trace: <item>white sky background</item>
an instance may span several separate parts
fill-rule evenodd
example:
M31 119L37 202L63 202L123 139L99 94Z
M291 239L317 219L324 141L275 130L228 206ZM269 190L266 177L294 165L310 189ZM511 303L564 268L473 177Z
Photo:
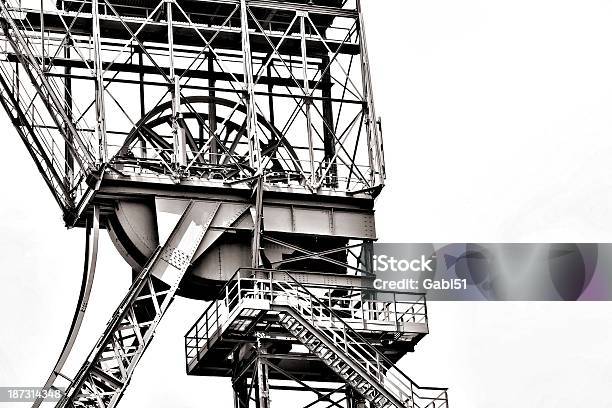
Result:
M378 234L384 242L610 242L612 227L612 2L589 0L439 1L364 0L378 114L382 114L389 179L377 208ZM609 406L608 390L612 379L612 303L430 303L431 334L399 365L421 385L449 386L452 408L486 408ZM58 209L4 113L0 117L3 158L0 162L0 312L0 386L41 386L61 349L78 294L83 258L83 230L65 231ZM232 407L229 379L191 378L184 374L183 335L204 308L197 302L178 299L159 327L157 336L142 361L120 406L129 407ZM93 296L71 368L80 365L129 285L130 271L103 233ZM287 406L286 401L272 400L272 407Z

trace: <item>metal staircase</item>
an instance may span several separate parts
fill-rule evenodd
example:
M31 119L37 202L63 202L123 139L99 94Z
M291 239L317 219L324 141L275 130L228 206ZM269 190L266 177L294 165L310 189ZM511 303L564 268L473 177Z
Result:
M345 346L333 346L319 338L317 329L305 322L298 319L289 312L280 319L280 323L314 354L318 356L327 366L333 370L348 384L376 407L382 408L410 406L411 397L407 398L404 403L393 397L375 377L384 377L383 372L375 372L370 375L363 370L364 366L370 368L373 364L378 365L376 361L363 360L363 364L355 364L355 361L345 357L348 350L347 343L341 343L342 339L338 338L336 345L341 344ZM359 355L354 356L359 359Z
M225 288L223 299L214 303L186 336L188 372L208 353L215 350L216 344L232 330L245 334L267 315L269 322L274 322L300 344L306 347L311 355L319 359L345 383L358 393L374 407L379 408L397 407L418 408L448 408L447 390L442 388L420 387L395 366L381 351L360 333L367 334L366 324L355 324L354 320L341 318L329 301L323 301L310 290L288 273L277 271L260 271L253 277L245 279L244 274L236 278ZM397 317L414 319L415 308L398 307L397 302L380 302L390 304L389 313L376 315L377 323L397 323ZM362 320L372 315L369 311L361 315ZM267 332L273 331L268 327Z

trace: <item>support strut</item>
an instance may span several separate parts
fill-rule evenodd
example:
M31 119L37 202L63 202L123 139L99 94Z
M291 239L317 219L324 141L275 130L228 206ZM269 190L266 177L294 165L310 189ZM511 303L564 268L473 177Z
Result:
M156 250L131 286L127 294L113 315L104 332L63 397L55 407L91 407L108 408L116 406L123 394L140 359L153 338L156 328L173 300L181 281L221 204L217 202L190 202L165 243Z
M92 217L88 222L86 230L86 237L85 254L83 274L80 292L75 312L65 343L59 357L40 394L43 395L52 388L64 365L74 345L82 323L88 303L94 278L97 261L99 234L99 226L100 214L99 207L94 206L94 211ZM45 398L39 396L33 403L32 408L38 408Z

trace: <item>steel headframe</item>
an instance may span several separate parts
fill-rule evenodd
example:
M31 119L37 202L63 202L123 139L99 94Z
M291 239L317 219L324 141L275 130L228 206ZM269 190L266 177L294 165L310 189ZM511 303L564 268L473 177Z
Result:
M308 3L266 0L155 1L136 6L124 0L57 0L55 8L33 1L3 0L0 4L0 19L3 29L0 44L0 99L64 213L77 212L89 198L104 170L115 175L171 178L175 180L217 180L227 186L249 181L261 175L265 184L302 189L315 193L325 189L333 194L378 193L385 176L381 136L375 112L362 12L358 0Z

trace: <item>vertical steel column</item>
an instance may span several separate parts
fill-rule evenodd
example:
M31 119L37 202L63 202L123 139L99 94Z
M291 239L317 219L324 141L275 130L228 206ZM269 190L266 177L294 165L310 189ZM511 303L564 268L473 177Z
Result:
M253 65L250 44L250 38L248 22L248 11L247 0L241 0L241 22L242 42L244 66L247 106L247 131L249 146L249 165L255 170L256 174L260 174L264 171L261 167L261 154L258 135L257 122L256 105L254 88L253 69Z
M232 385L234 396L234 408L249 408L249 398L247 386L246 375L242 370L243 366L240 356L240 349L233 350L233 357L234 367L232 377Z
M274 98L273 94L274 90L274 86L271 80L268 85L268 91L269 95L268 97L269 117L269 121L272 127L275 128L275 117ZM273 77L271 66L275 62L272 60L267 67L266 71L269 78Z
M255 207L253 236L252 247L252 267L257 269L260 265L261 257L260 255L261 241L261 236L263 228L263 191L264 185L262 176L259 176L256 183L255 190Z
M96 132L98 136L99 150L99 163L105 163L108 159L107 142L105 113L104 94L103 71L103 66L101 56L101 47L99 13L99 4L98 0L92 0L92 33L94 45L94 68L96 77L95 80L95 90L96 96L95 100L96 122Z
M364 240L362 247L359 261L362 266L367 272L371 274L375 274L373 262L374 256L374 249L372 240Z
M65 150L65 182L67 190L71 191L72 187L74 170L74 158L71 151L74 149L74 136L70 131L69 123L65 123L64 126L66 136L64 152ZM72 80L71 76L72 72L70 65L68 63L64 70L65 77L64 82L65 93L64 98L66 114L68 120L72 121ZM64 56L66 59L70 59L71 53L71 47L73 43L72 39L68 38L64 47Z
M199 148L201 148L203 147L205 143L204 130L204 126L203 124L199 124Z
M311 110L312 99L310 93L310 87L308 73L308 64L306 40L306 23L307 11L297 12L300 17L301 51L302 58L304 97L305 112L306 116L310 167L311 168L310 181L311 186L315 186L317 182L316 178L315 169L314 146Z
M174 0L167 0L167 20L168 36L169 58L169 65L171 85L172 89L171 93L172 99L172 128L174 143L174 164L179 167L187 167L186 146L186 140L185 133L180 124L180 120L182 115L181 108L181 95L179 79L175 73L175 62L173 32L173 8Z
M233 385L234 397L234 408L248 408L249 404L249 398L248 400L246 380L242 378L236 381Z
M336 139L334 131L335 128L334 121L331 86L332 86L330 59L328 55L324 55L321 59L321 69L322 75L321 84L322 88L321 92L323 97L322 106L323 119L325 122L323 126L325 164L331 168L327 175L325 184L329 187L334 188L338 186L337 171L337 164L334 158L336 154Z
M108 157L106 127L104 96L103 67L101 55L100 21L99 18L99 4L98 0L92 0L92 34L94 46L94 56L95 84L95 94L96 132L98 137L99 149L99 163L107 163Z
M266 353L262 346L260 340L258 340L257 349L258 356L257 357L257 398L257 408L270 408L269 382L268 381L268 367L265 362L265 358L261 355Z
M376 113L373 98L372 80L371 75L364 23L361 0L356 0L359 19L359 39L361 51L360 55L362 70L362 79L364 92L364 96L367 106L366 132L367 134L371 176L370 182L374 185L378 183L383 183L385 176L379 132L376 123Z
M248 11L247 0L241 0L241 29L246 88L247 108L247 131L249 146L249 164L255 171L257 178L255 188L255 205L254 226L252 244L252 267L259 268L260 260L261 233L263 224L263 168L261 168L261 154L258 135L256 107L254 87L252 54L251 54L249 29L248 22Z
M144 82L145 78L144 73L144 68L143 53L141 49L138 49L139 65L140 70L139 75L139 87L140 109L140 114L142 119L146 115L145 96L145 89ZM141 158L147 158L146 143L145 138L141 138L140 142Z
M209 95L208 114L210 147L210 162L215 165L219 162L217 141L216 141L217 119L216 121L217 112L215 99L216 95L215 87L217 82L214 78L214 73L215 69L214 64L214 54L212 51L207 54L208 64L208 69L210 77L208 82L209 88Z
M269 122L271 126L271 140L280 142L279 137L274 130L276 121L275 117L274 90L274 84L270 80L267 87L268 95L268 102L269 118ZM269 79L273 78L272 68L271 67L274 63L273 58L269 63L266 69L266 73ZM268 153L270 157L272 164L277 157L278 149L274 149Z
M44 0L40 0L40 14L39 12L40 20L40 33L41 39L40 37L41 47L41 71L44 73L46 65L45 56L45 34L44 11Z

